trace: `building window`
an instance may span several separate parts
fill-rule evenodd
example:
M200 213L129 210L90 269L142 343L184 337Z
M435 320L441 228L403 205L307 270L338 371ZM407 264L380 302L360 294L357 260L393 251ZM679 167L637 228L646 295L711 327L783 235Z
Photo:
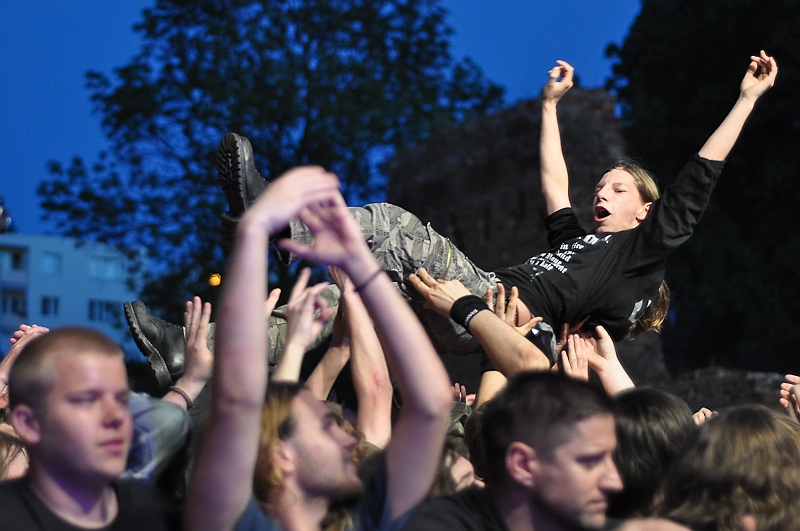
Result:
M43 296L41 300L41 316L57 316L59 313L59 298L55 296Z
M25 292L14 290L4 290L2 293L2 300L0 304L3 314L8 315L12 315L23 318L27 317L27 301Z
M96 300L93 299L89 301L89 308L88 317L90 321L109 322L120 322L122 305L119 301Z
M59 275L61 272L62 258L61 254L52 252L45 252L42 254L41 267L41 272L48 275Z
M0 250L0 270L4 271L21 270L25 269L25 251L21 249L9 249L8 248Z
M90 258L89 267L89 275L91 278L102 279L107 279L111 280L124 278L124 269L122 260L118 258L95 256Z

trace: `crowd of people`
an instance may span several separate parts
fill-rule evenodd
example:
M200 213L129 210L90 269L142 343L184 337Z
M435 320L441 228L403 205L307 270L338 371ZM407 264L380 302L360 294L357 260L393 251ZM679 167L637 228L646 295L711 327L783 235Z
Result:
M661 196L650 174L629 159L614 165L599 180L594 198L595 232L583 231L573 213L555 108L574 82L572 66L558 60L542 92L541 173L551 249L520 265L488 272L479 268L444 237L401 208L387 204L347 207L336 176L317 166L298 167L266 183L256 169L249 140L229 132L219 145L218 172L231 209L223 215L223 237L231 254L213 324L210 305L196 297L187 302L183 326L162 322L137 301L124 307L134 339L148 359L163 392L159 398L130 392L121 348L100 332L78 327L54 328L23 324L11 339L12 349L0 364L0 529L374 530L756 530L800 529L800 405L800 377L789 375L778 391L785 412L756 405L693 413L683 400L658 389L636 387L616 356L615 340L661 326L669 300L663 272L668 253L689 238L709 199L724 162L757 101L775 82L778 64L763 51L752 57L731 112ZM268 286L269 249L274 243L284 260L300 259L326 266L331 281L309 286L310 272L302 269L284 307L275 308L281 292ZM479 388L473 393L450 380L436 348L444 344L455 350L485 352ZM358 406L343 407L330 398L334 382L342 370L349 370ZM322 343L328 348L309 376L300 378L304 355Z

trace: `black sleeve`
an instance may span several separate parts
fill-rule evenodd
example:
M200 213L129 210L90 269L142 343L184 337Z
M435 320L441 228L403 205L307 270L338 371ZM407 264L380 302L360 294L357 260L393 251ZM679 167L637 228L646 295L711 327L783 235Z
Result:
M682 244L689 238L707 206L712 192L720 175L724 162L707 160L695 154L689 161L674 182L664 190L662 197L653 204L650 213L640 227L651 245L666 252Z
M559 210L546 217L544 222L547 232L548 242L551 248L555 248L559 246L564 242L574 238L586 236L586 231L580 226L572 208L568 207Z

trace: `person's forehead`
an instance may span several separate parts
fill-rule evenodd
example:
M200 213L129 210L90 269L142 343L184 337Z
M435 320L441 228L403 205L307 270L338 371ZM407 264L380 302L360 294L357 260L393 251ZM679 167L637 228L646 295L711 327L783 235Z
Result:
M616 446L615 422L612 413L600 413L577 422L571 436L557 447L556 450L571 454L580 453L592 453L612 451Z
M89 386L97 386L107 389L115 389L124 390L128 388L126 368L122 357L118 355L88 350L54 357L52 364L54 376L54 383L59 386L71 388Z
M309 391L303 388L292 401L292 408L295 418L321 419L330 413L327 407Z
M626 171L621 169L613 169L603 175L597 185L597 187L601 187L607 184L634 184L634 179L632 175Z

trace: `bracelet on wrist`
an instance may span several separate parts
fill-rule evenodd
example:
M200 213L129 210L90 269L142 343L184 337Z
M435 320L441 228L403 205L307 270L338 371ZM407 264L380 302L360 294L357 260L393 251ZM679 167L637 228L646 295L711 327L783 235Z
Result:
M174 392L182 397L186 403L187 406L187 410L189 410L194 406L193 402L186 392L180 388L176 386L172 386L168 390Z
M456 300L451 307L450 314L452 320L463 327L469 332L469 322L481 311L491 309L481 297L474 295L467 295Z
M360 293L364 289L376 278L382 273L383 273L383 269L379 269L371 275L359 285L354 288L355 292Z

